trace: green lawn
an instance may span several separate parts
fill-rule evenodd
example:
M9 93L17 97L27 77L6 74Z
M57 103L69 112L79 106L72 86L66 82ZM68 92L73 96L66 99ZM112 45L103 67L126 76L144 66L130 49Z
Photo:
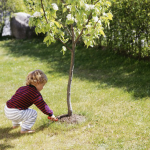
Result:
M75 67L71 95L72 106L74 114L80 114L86 116L86 122L79 124L67 124L58 122L54 123L50 122L44 114L33 105L32 108L36 109L38 113L37 121L33 127L36 131L34 134L20 134L20 128L11 130L12 124L4 115L4 108L6 101L10 99L11 97L19 87L25 85L25 79L28 73L36 69L40 69L44 71L48 77L48 81L41 93L42 93L44 99L53 111L56 116L68 113L67 112L67 104L66 99L68 76L70 60L70 53L68 50L64 56L61 52L61 45L59 42L48 47L42 43L40 39L28 40L0 40L0 92L0 116L1 120L0 125L0 150L7 150L74 150L129 150L148 150L150 147L150 78L150 62L140 61L117 55L107 50L102 50L99 48L87 48L81 45L77 47L75 59Z

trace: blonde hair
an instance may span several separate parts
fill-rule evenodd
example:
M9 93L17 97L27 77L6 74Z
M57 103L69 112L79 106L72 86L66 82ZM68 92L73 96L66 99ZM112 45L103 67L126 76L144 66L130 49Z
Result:
M36 70L31 72L27 75L26 81L26 85L33 85L37 84L46 83L48 80L46 75L40 70Z

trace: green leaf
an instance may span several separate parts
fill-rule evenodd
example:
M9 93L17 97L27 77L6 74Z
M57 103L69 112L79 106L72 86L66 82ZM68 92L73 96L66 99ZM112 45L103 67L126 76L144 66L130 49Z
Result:
M113 15L111 13L107 13L108 19L111 20L112 20Z
M63 9L63 13L67 11L67 8L65 6Z
M105 35L104 31L100 29L100 32L104 37Z
M60 28L63 26L58 22L54 20L51 22L54 22L57 27Z

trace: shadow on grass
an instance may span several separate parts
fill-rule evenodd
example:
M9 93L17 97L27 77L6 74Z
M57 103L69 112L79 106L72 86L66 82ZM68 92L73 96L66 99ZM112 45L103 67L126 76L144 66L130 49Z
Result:
M97 81L100 83L98 88L104 88L113 87L122 88L126 91L132 94L136 100L145 97L150 97L150 77L149 79L150 73L150 62L139 61L134 59L124 57L114 53L108 50L103 50L99 48L88 48L88 49L81 44L77 47L75 59L75 65L74 76L79 78L82 80L88 80L93 82ZM70 63L70 54L69 49L64 56L61 52L62 43L57 43L53 44L48 47L42 42L42 39L34 39L32 40L9 40L5 42L3 46L7 47L8 51L8 55L10 54L17 57L26 56L31 57L36 60L36 59L40 59L42 61L46 62L53 68L54 72L58 72L64 75L68 75L69 71Z
M0 150L6 150L15 148L16 147L11 144L13 142L10 142L11 138L13 140L18 138L22 136L27 136L32 135L39 132L40 131L41 131L50 126L50 124L54 123L52 122L48 123L46 125L46 123L42 125L37 128L35 133L27 134L22 134L19 132L15 132L11 133L12 130L16 130L10 127L2 128L0 128L0 140L3 140L3 144L1 141L0 144Z
M11 144L10 139L14 139L19 137L22 136L20 133L10 133L12 129L13 128L8 127L6 128L0 128L0 140L2 140L3 138L4 142L5 143L1 144L2 142L0 144L0 149L2 150L6 150L14 148L15 147L10 144L10 142Z

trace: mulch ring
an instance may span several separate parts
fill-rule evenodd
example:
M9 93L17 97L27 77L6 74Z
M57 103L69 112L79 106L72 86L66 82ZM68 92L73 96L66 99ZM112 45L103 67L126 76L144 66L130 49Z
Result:
M74 114L71 116L64 115L60 116L57 116L59 120L57 121L62 122L64 122L68 124L78 124L84 122L85 122L86 119L85 116Z

